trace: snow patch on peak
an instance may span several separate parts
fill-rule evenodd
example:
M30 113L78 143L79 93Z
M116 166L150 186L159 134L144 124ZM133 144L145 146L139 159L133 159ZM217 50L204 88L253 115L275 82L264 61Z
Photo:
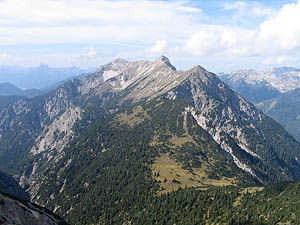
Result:
M108 70L106 70L104 71L102 77L103 75L103 82L104 82L109 79L117 76L120 72L121 71Z

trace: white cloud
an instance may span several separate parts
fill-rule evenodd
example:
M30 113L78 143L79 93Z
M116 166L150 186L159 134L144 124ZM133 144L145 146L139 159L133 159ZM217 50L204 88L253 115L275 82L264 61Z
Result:
M300 47L300 0L297 3L287 4L283 6L279 13L275 16L267 20L260 25L258 35L257 41L257 45L264 51L268 51L274 53L284 51L297 51Z
M260 5L257 5L253 7L250 12L255 16L271 16L275 14L276 13L273 9L269 8L266 8Z
M224 6L224 10L244 10L247 6L248 4L246 2L240 1L236 1L236 2L229 4L230 3L225 3Z
M221 26L204 26L203 29L195 33L187 40L185 45L182 50L193 55L198 56L222 55L225 57L234 57L249 56L255 54L255 50L252 48L253 40L255 36L255 32L251 30Z
M167 46L167 42L164 40L159 40L157 41L156 41L155 45L151 48L148 50L152 53L161 53L165 50Z
M91 58L95 57L96 55L95 49L93 47L89 47L84 50L87 50L87 53L83 54L82 56L86 57Z
M271 15L259 25L253 28L244 28L240 26L226 25L202 25L200 29L192 34L190 37L185 40L185 44L181 47L173 48L173 52L179 56L183 54L186 56L190 55L196 57L200 60L207 58L214 60L217 58L225 60L231 59L237 66L243 58L251 61L256 60L257 67L265 65L300 65L295 59L299 59L298 53L300 49L300 0L298 2L284 5L277 13L271 12L266 8L265 12L262 7L256 7L256 14ZM226 10L244 10L248 3L242 2L236 2L235 4L226 6Z
M259 2L249 1L237 1L230 4L224 4L222 15L223 21L218 18L218 25L214 24L214 20L210 20L214 15L205 16L201 9L190 6L191 1L187 0L168 1L134 0L72 0L0 0L0 43L4 46L34 46L41 45L45 47L58 44L64 45L66 43L71 45L72 51L58 52L50 51L41 55L31 55L31 49L17 56L6 56L0 53L0 63L25 63L30 64L44 62L50 65L61 65L74 63L79 66L94 65L109 61L115 57L124 57L128 59L148 58L152 59L163 53L171 57L175 62L184 61L186 65L208 63L223 66L248 64L255 65L271 65L275 64L282 65L296 63L295 59L299 59L297 54L300 49L300 1L285 5L276 11L270 6L266 6ZM87 48L82 46L93 46Z
M7 24L16 24L16 22L21 22L21 24L31 25L29 24L55 25L67 23L75 23L79 24L89 22L101 23L106 22L112 23L137 22L147 23L155 20L163 23L171 19L174 14L179 12L197 13L201 13L200 9L185 6L183 1L172 2L156 1L143 0L139 1L129 0L119 1L97 0L75 0L71 1L65 0L25 0L2 0L0 3L0 14L2 18L7 19ZM158 13L163 11L166 13Z
M96 0L76 0L72 1L64 0L2 0L0 3L0 33L6 33L5 37L0 35L0 42L4 44L14 44L19 43L30 44L43 43L47 44L54 43L67 43L113 41L132 42L141 41L151 42L171 36L179 38L182 31L185 27L193 28L198 25L193 22L194 18L200 19L205 17L200 9L187 6L186 2L182 1L172 2L143 0L139 1L130 0L120 1Z
M268 7L265 6L258 2L253 2L239 1L235 1L237 2L229 3L225 3L224 6L224 10L227 11L232 10L237 12L233 14L235 19L238 15L238 17L255 16L270 16L276 13L272 8Z
M185 48L186 46L187 52L188 50L191 54L198 55L205 55L209 53L209 51L213 51L216 46L218 39L214 34L206 30L201 30L192 35L190 39L187 42Z
M292 65L294 65L299 62L300 56L299 54L294 54L296 55L287 55L271 56L267 57L263 62L265 65L272 66Z
M4 53L1 53L3 54L0 54L0 61L4 59L8 58L8 54Z
M271 16L276 14L276 10L269 5L267 6L262 3L264 2L248 1L235 1L237 2L229 3L225 3L223 9L224 12L229 14L226 18L227 24L229 24L246 28L250 28L256 29L257 25L261 23Z
M9 63L9 61L13 59L13 56L7 53L0 53L0 64L5 64Z

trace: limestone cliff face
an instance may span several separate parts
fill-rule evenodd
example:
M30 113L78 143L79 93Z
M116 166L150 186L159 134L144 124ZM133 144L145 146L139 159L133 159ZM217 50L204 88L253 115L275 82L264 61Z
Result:
M71 141L74 136L73 127L76 122L80 120L83 110L77 103L78 94L76 90L76 80L65 85L47 95L25 100L21 100L9 106L0 112L0 156L2 168L16 176L22 186L26 188L30 187L36 182L33 178L37 171L41 172L46 168L48 163L53 162L58 159L64 146ZM16 169L21 171L16 173Z
M223 149L227 151L232 157L237 166L250 173L255 176L253 170L245 164L240 161L234 154L231 147L227 142L225 137L228 135L232 138L241 149L253 156L259 158L259 155L252 151L247 147L249 144L246 138L246 135L243 129L252 128L258 130L254 124L260 123L264 115L253 106L231 90L214 75L206 71L200 67L195 67L194 71L184 85L186 85L185 89L190 90L193 102L192 114L197 121L199 125L207 131Z

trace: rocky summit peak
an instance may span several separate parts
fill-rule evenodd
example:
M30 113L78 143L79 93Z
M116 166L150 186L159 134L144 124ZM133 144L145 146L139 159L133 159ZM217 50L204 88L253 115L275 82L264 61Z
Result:
M114 60L110 63L116 63L114 64L121 63L127 63L127 61L121 58L118 58Z
M158 60L166 62L170 62L168 58L166 56L162 55L156 60Z
M202 71L209 72L207 71L202 67L199 65L195 66L192 68L193 71L198 72L204 72Z
M201 80L213 79L211 78L216 76L214 74L209 72L205 69L199 65L198 65L196 66L195 66L190 70L192 74L197 74Z
M166 56L163 55L158 58L158 59L153 62L156 64L161 64L161 63L165 64L173 70L177 71L176 70L175 66L172 65L170 61Z

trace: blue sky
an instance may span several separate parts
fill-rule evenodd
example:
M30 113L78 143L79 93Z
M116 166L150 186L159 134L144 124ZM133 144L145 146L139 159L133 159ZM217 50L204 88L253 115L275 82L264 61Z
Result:
M123 58L129 60L153 60L162 55L166 55L178 69L187 69L198 64L214 72L228 71L251 68L259 70L282 66L291 66L300 68L300 0L266 0L262 1L206 0L174 0L170 1L146 0L71 0L0 0L0 65L34 66L44 63L54 67L75 66L83 68L98 66L117 58Z

